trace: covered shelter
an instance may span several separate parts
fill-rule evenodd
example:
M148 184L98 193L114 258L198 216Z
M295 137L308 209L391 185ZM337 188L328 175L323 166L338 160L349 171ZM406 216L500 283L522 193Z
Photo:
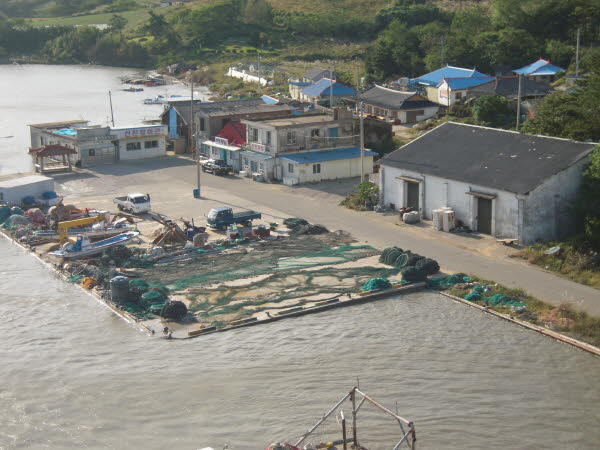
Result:
M39 148L29 149L29 153L32 157L34 161L34 166L36 171L43 175L46 172L52 171L53 172L68 170L68 171L72 171L72 164L70 159L70 155L77 155L77 150L58 144L48 144Z

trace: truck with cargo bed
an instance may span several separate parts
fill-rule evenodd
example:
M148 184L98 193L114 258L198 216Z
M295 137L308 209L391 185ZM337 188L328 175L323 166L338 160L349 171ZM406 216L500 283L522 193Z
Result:
M207 217L207 223L210 228L217 229L225 229L230 225L235 224L247 226L251 226L253 220L261 218L261 213L253 211L243 211L234 213L231 207L220 207L211 209Z
M150 196L148 194L136 193L131 193L126 196L116 197L113 201L117 206L119 210L129 212L133 214L138 214L150 212L151 210Z

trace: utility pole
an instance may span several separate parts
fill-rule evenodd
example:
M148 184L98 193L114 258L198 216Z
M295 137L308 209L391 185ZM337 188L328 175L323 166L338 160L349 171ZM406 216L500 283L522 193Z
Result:
M114 117L112 101L112 98L111 91L109 91L109 100L110 104L111 116L112 125L113 127L115 126Z
M442 36L440 37L441 49L441 67L445 67L444 66L445 41L444 36Z
M333 83L334 85L333 76L333 70L330 66L330 79L331 83L330 88L330 102L329 107L333 109Z
M193 72L191 72L190 75L191 92L190 101L190 118L189 131L190 147L190 151L194 152L194 146L193 139L195 139L195 134L193 130L195 122L194 113L194 91ZM200 198L201 181L200 178L201 174L200 159L200 154L199 149L196 145L196 151L195 158L196 156L197 179L197 198Z
M359 102L360 114L359 118L360 124L360 154L361 174L361 183L364 182L364 131L363 108L363 102L361 101Z
M576 67L575 76L578 77L579 73L579 60L580 40L580 28L577 29L576 49Z
M261 59L260 50L258 50L258 77L259 91L262 96L262 92L261 75Z
M522 84L522 75L518 73L518 87L517 108L516 129L516 131L519 131L521 114L520 109L521 111L521 106Z

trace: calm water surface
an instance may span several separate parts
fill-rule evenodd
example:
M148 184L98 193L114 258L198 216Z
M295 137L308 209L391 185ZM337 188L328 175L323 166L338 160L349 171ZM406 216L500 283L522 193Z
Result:
M130 327L95 300L64 281L18 247L0 237L0 333L4 341L0 348L0 448L191 449L228 444L231 449L261 449L276 439L297 439L359 379L362 388L393 410L397 401L399 414L416 422L420 449L593 449L600 445L600 359L427 292L183 342L151 339ZM3 106L1 134L17 134L22 122L46 121L79 115L98 121L106 114L105 97L106 86L119 85L115 77L128 70L81 67L74 68L33 66L16 75L17 67L0 67L0 80L12 79L11 91L20 92L20 104L9 103L10 90L0 98ZM367 420L361 431L372 449L389 449L396 430L365 411ZM3 166L17 167L23 162L5 145L1 154ZM79 95L53 88L63 76L71 77ZM48 78L47 88L28 91L29 69L41 81ZM39 110L28 111L37 103L45 105ZM139 105L137 112L144 115L147 107ZM13 124L9 133L4 132L5 123Z
M163 105L143 105L143 99L163 95L191 95L188 88L179 84L156 87L145 87L143 92L132 93L122 91L127 85L122 85L119 77L135 73L135 69L111 68L83 65L73 66L17 65L0 65L0 86L2 90L0 97L0 174L27 171L31 170L31 160L27 153L30 143L28 124L81 119L89 120L93 124L108 125L110 120L110 106L108 92L112 92L115 126L123 126L139 124L143 119L156 119L163 109ZM205 96L207 91L202 88L199 93L201 97Z

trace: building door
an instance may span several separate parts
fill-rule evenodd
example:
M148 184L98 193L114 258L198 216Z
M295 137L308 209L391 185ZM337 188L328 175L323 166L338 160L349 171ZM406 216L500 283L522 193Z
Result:
M424 114L424 110L416 110L414 111L407 111L406 114L407 119L406 120L407 123L413 123L417 122L417 117Z
M407 200L406 207L412 207L415 211L419 211L419 182L412 182L406 181L407 196Z
M477 231L487 234L491 234L492 230L492 200L480 197L477 197Z

